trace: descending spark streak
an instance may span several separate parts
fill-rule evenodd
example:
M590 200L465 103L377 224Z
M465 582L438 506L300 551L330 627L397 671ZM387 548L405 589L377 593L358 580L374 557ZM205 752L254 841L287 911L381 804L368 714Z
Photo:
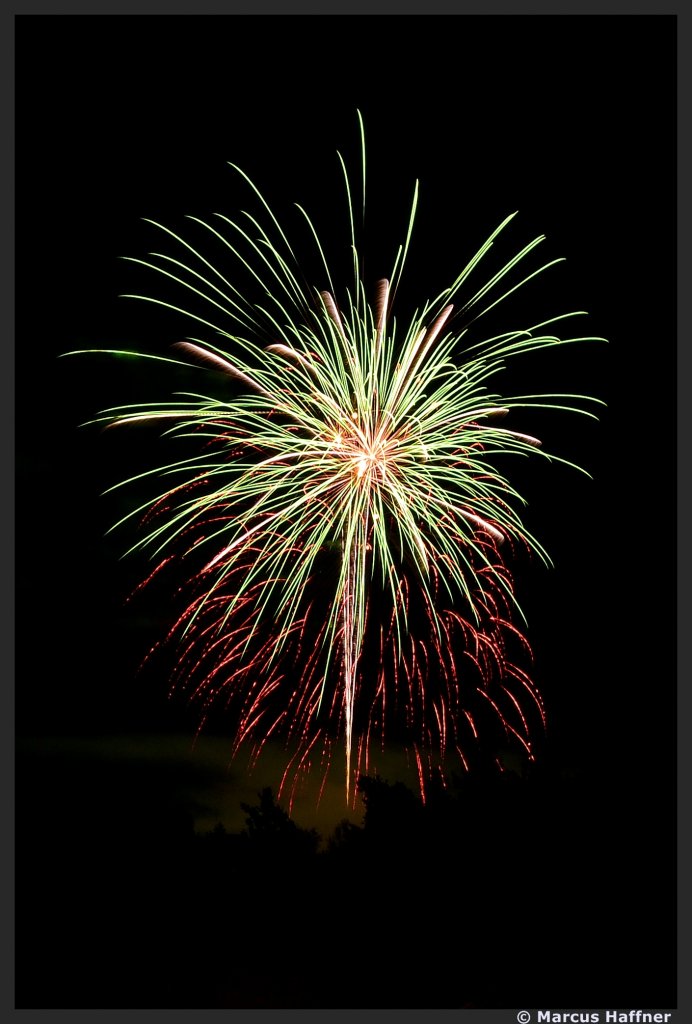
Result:
M320 744L327 770L337 738L344 737L347 802L355 774L370 764L370 739L390 722L404 730L424 795L426 774L443 770L447 750L457 752L465 768L464 735L478 739L482 704L491 707L506 734L515 737L531 757L531 723L523 705L528 697L544 722L543 702L527 674L514 663L516 649L530 657L527 640L510 620L520 610L508 569L498 553L522 545L549 562L541 544L526 530L516 509L523 499L495 466L496 455L530 455L552 460L535 437L497 425L515 409L542 407L583 413L587 396L555 395L500 396L488 389L512 356L595 338L558 338L547 331L565 316L469 344L461 367L452 360L463 336L492 308L556 261L547 263L512 285L510 275L543 239L536 238L457 303L513 215L505 219L448 287L414 315L403 337L389 320L411 240L418 199L416 183L405 242L398 249L391 274L377 282L372 307L367 301L355 231L351 186L342 160L350 215L354 285L339 302L322 246L307 213L298 207L312 232L327 288L306 289L287 236L259 191L241 171L270 221L245 214L255 232L219 214L223 228L191 218L260 290L259 301L172 231L155 224L185 250L185 262L164 255L133 261L170 279L193 299L189 310L157 298L136 297L175 310L224 339L234 353L193 337L176 344L181 360L141 354L164 364L222 371L227 381L219 398L185 392L173 401L105 409L94 423L172 422L166 434L199 442L201 453L123 481L140 486L159 474L183 479L133 510L118 525L140 515L146 531L130 551L151 550L160 561L150 576L171 564L194 564L188 583L193 595L167 635L180 641L175 684L189 685L207 714L217 699L234 705L238 718L234 749L252 740L256 759L269 738L282 732L295 747L284 773L306 771Z
M356 580L356 552L352 546L348 561L348 570L343 598L344 664L344 695L346 750L346 798L348 803L350 792L353 715L356 679L356 670L359 652L356 624L355 594Z

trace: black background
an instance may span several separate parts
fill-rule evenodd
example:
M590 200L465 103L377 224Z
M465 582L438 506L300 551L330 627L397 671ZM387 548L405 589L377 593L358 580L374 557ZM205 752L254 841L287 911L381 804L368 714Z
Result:
M534 921L573 883L570 874L589 862L583 902L562 923L559 954L545 935L536 947L562 1004L674 1005L675 577L675 282L675 20L671 17L604 16L318 17L20 17L17 24L17 733L27 744L17 772L21 1005L123 1005L113 978L85 990L59 966L84 946L84 930L66 927L68 954L35 937L49 885L34 886L60 833L64 864L74 864L84 832L104 826L100 787L39 755L40 738L194 732L196 717L166 699L166 680L143 685L135 669L166 617L132 613L122 603L136 581L118 538L102 537L118 509L98 495L147 451L77 426L103 406L128 399L154 382L100 360L56 358L66 350L122 346L162 352L182 328L165 314L117 296L144 287L136 268L118 257L144 255L157 240L141 217L181 228L184 214L233 213L247 198L225 162L240 164L290 224L293 200L315 212L321 235L343 239L346 229L336 148L355 170L358 157L356 107L364 114L368 146L373 281L389 270L395 244L403 237L414 178L421 181L421 202L401 316L444 287L506 214L520 211L510 230L517 247L544 232L546 258L568 257L502 310L509 329L526 313L535 320L575 308L589 311L586 331L609 341L518 370L520 387L591 393L607 402L598 424L558 415L527 424L551 449L587 467L593 479L542 465L522 477L530 500L527 519L556 562L550 573L531 565L517 582L550 721L545 761L571 803L555 835L548 814L538 825L546 857L545 893L530 907ZM118 798L118 828L140 827L146 800L131 804L137 781L109 780L108 799ZM89 885L76 886L71 901L77 919L105 883L93 864ZM450 1005L439 991L428 963L419 1005ZM510 982L496 990L507 1006L542 992ZM332 989L317 1005L350 1006L348 994ZM515 919L497 924L516 943L523 924ZM512 872L513 843L509 834L499 872ZM395 944L383 922L382 957ZM607 966L611 944L624 967ZM495 1006L490 988L477 998Z

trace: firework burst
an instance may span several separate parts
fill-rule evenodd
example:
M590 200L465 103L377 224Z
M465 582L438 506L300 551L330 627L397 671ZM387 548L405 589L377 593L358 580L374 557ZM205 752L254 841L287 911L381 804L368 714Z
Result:
M554 332L572 313L462 346L470 325L555 261L521 272L542 236L531 241L478 287L479 268L513 215L503 221L447 288L420 309L403 330L390 313L405 264L417 209L417 183L405 234L388 277L367 288L363 276L351 180L341 157L350 222L351 286L337 291L317 231L301 206L319 262L321 282L307 286L286 234L259 191L239 168L259 213L192 221L225 257L220 269L185 239L159 224L173 252L135 261L164 277L191 300L182 307L158 297L131 296L167 307L191 319L204 334L178 343L175 357L126 353L211 372L216 394L178 393L170 401L107 408L92 422L110 424L161 423L167 435L194 439L196 453L142 475L173 482L115 525L138 519L143 530L131 549L150 552L155 573L173 563L188 595L168 638L178 647L174 686L185 686L207 711L220 701L236 710L236 749L248 741L257 756L269 737L283 735L289 752L282 786L319 762L326 773L338 745L344 744L347 801L357 774L367 770L370 748L392 729L413 751L421 785L453 755L465 762L465 745L477 736L479 710L484 704L531 757L531 719L544 717L540 695L519 662L531 654L516 619L523 619L503 553L521 545L548 563L548 554L524 526L518 510L525 503L498 467L506 455L548 457L537 439L504 426L512 409L532 407L568 409L591 417L588 395L499 395L490 386L509 358L542 348L597 339L558 337ZM365 200L365 142L361 121L362 208Z

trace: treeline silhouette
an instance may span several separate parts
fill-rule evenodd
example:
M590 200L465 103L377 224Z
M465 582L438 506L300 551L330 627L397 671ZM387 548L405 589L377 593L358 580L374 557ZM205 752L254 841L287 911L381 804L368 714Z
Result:
M247 822L238 834L219 824L207 834L195 832L192 818L171 807L136 817L95 818L69 808L69 794L46 828L18 829L17 1008L431 1008L555 1006L675 1005L674 860L654 803L626 796L627 788L605 791L597 778L586 784L539 773L526 777L488 769L431 788L425 804L403 784L365 775L358 784L365 808L360 826L344 819L329 837L298 826L269 788L257 793L257 803L241 805Z

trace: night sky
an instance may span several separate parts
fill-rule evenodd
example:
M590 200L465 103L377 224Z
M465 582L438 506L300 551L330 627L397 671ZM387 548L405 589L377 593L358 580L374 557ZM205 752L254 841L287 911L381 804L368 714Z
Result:
M238 763L227 768L231 728L220 716L192 749L198 714L181 699L169 700L167 679L137 667L167 625L169 609L153 602L125 603L143 563L121 558L128 536L104 533L128 505L100 493L158 452L155 442L79 426L101 408L123 401L165 396L154 372L97 359L57 357L73 349L122 347L162 353L189 328L173 315L118 296L151 283L125 256L142 257L161 241L142 217L181 229L185 214L235 213L247 198L227 163L236 162L258 184L283 222L294 225L293 201L315 212L323 235L340 244L347 230L336 149L357 168L357 108L365 121L374 220L384 244L373 246L372 282L388 272L394 245L404 234L414 180L420 179L421 196L409 267L399 297L403 316L445 286L503 218L518 209L509 241L517 248L544 233L543 257L567 259L501 306L500 329L580 308L590 313L583 330L610 343L576 347L558 358L533 357L506 389L573 391L596 395L607 403L598 424L565 414L527 416L516 428L542 437L545 447L586 467L593 479L547 463L520 469L527 523L556 563L551 571L525 560L514 568L549 722L540 755L557 793L578 790L594 802L560 834L577 847L602 850L610 872L636 875L641 962L655 965L638 1005L675 1006L674 966L664 952L651 961L654 934L667 950L674 930L675 744L675 444L675 20L671 17L148 17L22 17L17 24L17 650L16 665L18 923L35 914L40 899L30 881L59 835L65 864L76 863L86 835L133 831L151 847L157 823L178 816L199 830L243 828L241 802L252 803L263 786L277 784L273 757L249 780ZM84 1005L57 969L40 980L48 954L25 926L19 949L19 1006ZM318 810L309 792L296 805L296 821L327 836L345 814L338 770ZM583 907L584 917L602 918L606 869ZM377 766L389 781L415 782L398 756ZM74 890L77 915L105 883L94 866L89 889ZM105 984L84 996L107 1008L122 1005ZM584 1002L576 980L563 1005ZM349 1007L348 996L334 993L332 1007ZM349 819L359 825L364 807L359 802ZM557 848L553 871L568 870ZM550 818L540 824L550 845Z

